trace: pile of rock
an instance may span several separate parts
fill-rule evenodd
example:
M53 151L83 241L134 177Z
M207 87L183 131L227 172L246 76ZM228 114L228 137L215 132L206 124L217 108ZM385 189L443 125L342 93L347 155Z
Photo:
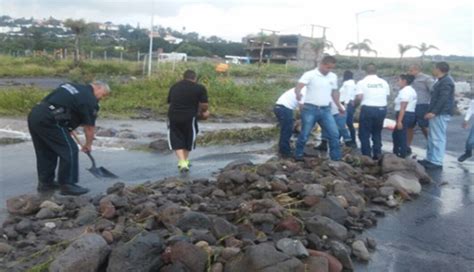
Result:
M377 224L377 217L384 215L386 209L398 207L403 200L420 193L420 182L429 182L429 177L416 162L387 155L379 162L363 157L348 155L339 163L311 157L299 163L288 160L272 160L262 165L254 165L250 162L236 162L229 165L214 178L196 180L189 182L173 178L128 188L119 182L107 190L107 194L94 197L50 197L47 201L36 195L27 195L8 199L7 204L10 215L0 230L0 269L22 271L33 266L54 271L224 271L339 271L353 269L353 258L367 262L376 245L374 240L363 235L362 231Z

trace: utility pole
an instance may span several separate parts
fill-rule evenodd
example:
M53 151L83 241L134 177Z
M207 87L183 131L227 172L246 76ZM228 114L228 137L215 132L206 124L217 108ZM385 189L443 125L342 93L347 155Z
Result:
M154 1L152 1L152 6L151 25L150 34L149 49L149 53L148 72L148 77L152 76L151 75L152 63L153 43L153 39L154 21Z
M275 34L280 32L281 31L266 29L262 28L260 29L261 43L260 53L259 62L259 66L261 65L263 57L264 47L265 43L264 38L264 31L272 32L272 35L277 35Z
M360 72L362 67L361 60L361 50L360 46L359 29L359 15L364 14L362 13L374 12L374 10L366 10L362 11L355 13L356 21L356 39L358 54L358 72Z

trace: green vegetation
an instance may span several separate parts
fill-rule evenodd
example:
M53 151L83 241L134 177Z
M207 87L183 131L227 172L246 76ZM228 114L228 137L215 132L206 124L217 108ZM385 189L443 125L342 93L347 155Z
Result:
M35 104L39 102L42 98L49 93L35 88L27 87L21 87L23 88L7 89L2 89L0 92L0 115L11 116L26 115Z

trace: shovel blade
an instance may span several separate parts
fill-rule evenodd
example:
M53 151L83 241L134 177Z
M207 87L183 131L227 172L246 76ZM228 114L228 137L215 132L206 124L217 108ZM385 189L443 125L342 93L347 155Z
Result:
M89 169L88 170L97 178L118 178L118 176L117 176L108 170L103 167L97 167L99 168L93 167Z

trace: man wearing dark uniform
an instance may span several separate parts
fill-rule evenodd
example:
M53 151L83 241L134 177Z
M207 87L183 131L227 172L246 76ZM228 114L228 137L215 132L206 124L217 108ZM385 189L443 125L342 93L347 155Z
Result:
M38 178L38 192L44 192L59 188L61 193L65 195L79 195L87 193L88 189L78 186L78 148L70 133L79 126L83 126L86 142L80 149L84 152L91 152L95 129L95 123L99 107L98 101L109 94L111 88L105 83L96 81L89 85L83 85L67 83L61 85L47 96L32 109L28 117L28 125L36 153ZM55 179L55 172L59 158L58 176L57 183Z
M169 123L168 139L170 149L175 151L178 158L178 168L180 172L188 172L190 167L189 158L189 154L195 147L196 136L198 132L197 119L206 119L209 115L207 89L202 85L197 83L196 73L191 70L186 70L183 76L183 79L175 84L170 88L168 97L169 109L168 113Z

